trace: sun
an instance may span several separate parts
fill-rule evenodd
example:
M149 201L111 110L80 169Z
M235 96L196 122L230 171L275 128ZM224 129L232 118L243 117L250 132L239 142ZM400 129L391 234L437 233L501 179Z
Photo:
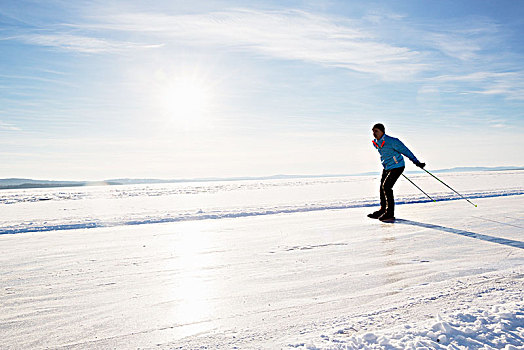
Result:
M174 76L163 80L158 89L158 105L164 118L169 122L186 127L197 127L205 123L210 111L211 103L213 95L212 90L212 86L204 79L194 76Z

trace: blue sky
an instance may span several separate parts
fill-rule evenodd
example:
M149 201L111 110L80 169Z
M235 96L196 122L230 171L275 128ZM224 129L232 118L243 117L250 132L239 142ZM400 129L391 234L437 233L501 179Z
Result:
M386 133L400 138L431 169L464 166L524 165L521 137L524 123L524 2L518 1L249 1L5 1L0 2L0 161L3 165L0 176L63 179L104 179L122 177L184 178L188 177L350 173L380 170L378 155L371 145L371 126L378 121L386 125Z

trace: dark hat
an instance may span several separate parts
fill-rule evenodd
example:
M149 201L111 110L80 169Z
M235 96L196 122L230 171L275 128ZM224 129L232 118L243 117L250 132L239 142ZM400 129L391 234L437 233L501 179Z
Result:
M385 128L383 124L379 123L378 123L374 125L372 129L376 129L374 128L381 130L384 134L385 132Z

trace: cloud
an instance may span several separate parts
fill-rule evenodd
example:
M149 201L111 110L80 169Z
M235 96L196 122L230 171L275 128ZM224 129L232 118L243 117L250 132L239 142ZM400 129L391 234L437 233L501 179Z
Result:
M361 28L358 22L332 16L324 16L296 10L278 11L260 11L239 9L223 12L187 15L174 15L138 13L120 14L99 18L99 23L70 25L77 29L118 31L150 36L168 44L202 46L225 50L247 52L279 59L296 60L328 66L345 68L358 72L375 74L387 80L402 80L427 68L420 61L420 54L415 50L382 42L371 33ZM91 45L96 49L107 44L94 41ZM78 47L84 47L83 42ZM88 44L87 49L93 49Z
M482 17L470 17L468 18L461 18L460 22L453 20L427 26L419 35L422 41L428 42L429 46L438 50L446 56L464 61L470 61L479 58L484 51L488 50L494 46L500 38L500 27L490 19Z
M443 75L430 79L437 82L447 83L449 82L456 83L461 83L460 86L468 92L473 94L494 95L501 95L512 100L524 100L524 71L515 71L511 72L478 72L462 75Z
M439 50L446 55L452 57L465 61L473 59L477 57L477 53L481 50L481 46L477 43L469 39L459 35L453 34L434 33L429 36L433 42L433 46Z
M9 131L20 131L22 130L18 127L12 124L2 122L1 120L0 123L0 130Z
M518 73L512 72L503 72L499 73L495 72L475 72L470 74L462 75L442 75L431 79L435 81L447 82L451 81L472 82L478 82L487 80L492 79L503 79L515 77L519 74Z
M63 80L59 79L48 78L40 76L32 75L20 75L4 74L0 74L0 79L10 80L31 81L35 81L55 84L59 84L72 86L73 84L67 82ZM58 75L58 72L53 74ZM10 86L11 89L14 86Z
M427 79L446 84L480 83L467 92L491 95L504 94L513 99L522 99L522 74L486 73L495 54L487 61L484 56L500 34L500 26L486 18L476 17L437 23L415 23L405 16L388 13L373 13L360 19L350 19L332 15L317 14L298 10L267 11L243 9L233 9L219 12L172 15L159 13L129 12L92 16L74 23L65 23L46 32L18 36L22 40L31 44L84 53L117 53L163 46L169 50L178 50L182 47L193 47L199 49L209 49L220 52L237 52L283 60L292 60L332 67L338 67L361 73L371 74L387 81L419 81ZM465 74L442 75L442 72L469 72ZM130 37L142 43L116 39ZM499 60L504 60L503 54L498 54Z
M110 52L115 53L125 51L125 50L151 48L157 47L160 45L152 45L140 44L131 42L107 40L94 37L77 35L65 33L56 33L54 34L32 34L22 35L15 37L22 41L30 44L48 47L53 47L69 51L85 53L99 53Z

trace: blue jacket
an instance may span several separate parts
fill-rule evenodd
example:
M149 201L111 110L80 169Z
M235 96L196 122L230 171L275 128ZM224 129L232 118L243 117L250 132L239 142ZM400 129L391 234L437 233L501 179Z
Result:
M417 159L411 151L398 139L384 134L380 140L373 140L373 146L377 149L379 153L381 158L381 162L385 170L390 170L396 168L404 167L405 163L402 154L409 158L413 163L418 163Z

